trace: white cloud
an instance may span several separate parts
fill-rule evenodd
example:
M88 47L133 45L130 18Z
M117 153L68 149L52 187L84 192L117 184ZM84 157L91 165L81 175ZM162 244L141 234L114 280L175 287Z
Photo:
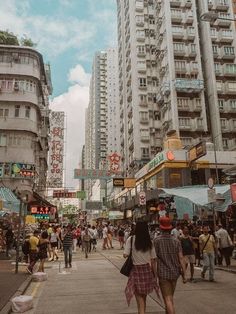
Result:
M91 75L85 72L84 68L79 64L77 64L74 68L70 69L69 75L68 76L68 80L71 82L76 82L80 84L82 86L88 86L89 84Z
M78 83L70 87L67 92L53 99L50 106L51 109L57 111L64 111L66 115L67 124L66 135L67 133L66 140L67 144L66 145L66 186L72 187L77 185L78 181L73 179L73 170L78 167L79 162L81 159L81 155L82 147L85 141L85 109L87 108L89 100L89 85L82 85ZM85 82L83 77L84 73L88 75L80 65L78 65L74 68L80 68L82 77L80 78L78 75L78 82Z

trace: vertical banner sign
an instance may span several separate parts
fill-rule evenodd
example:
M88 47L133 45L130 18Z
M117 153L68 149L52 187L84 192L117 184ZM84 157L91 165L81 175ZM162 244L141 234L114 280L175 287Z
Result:
M121 157L117 152L113 152L115 153L111 153L107 158L108 158L110 164L109 169L111 172L112 173L116 174L120 171L120 167Z
M61 188L63 185L63 164L64 142L64 112L58 112L52 111L50 118L50 137L49 158L48 181L48 186L52 188Z
M230 187L231 193L232 202L236 202L236 183L233 183L233 185L232 183Z

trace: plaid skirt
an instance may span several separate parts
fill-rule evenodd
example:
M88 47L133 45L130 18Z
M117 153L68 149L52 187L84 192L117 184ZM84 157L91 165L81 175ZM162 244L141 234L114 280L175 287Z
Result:
M130 302L134 294L145 295L150 294L154 289L156 292L159 299L159 291L158 293L159 288L152 271L151 268L150 264L145 264L141 265L134 265L132 269L125 290L126 299L129 306Z

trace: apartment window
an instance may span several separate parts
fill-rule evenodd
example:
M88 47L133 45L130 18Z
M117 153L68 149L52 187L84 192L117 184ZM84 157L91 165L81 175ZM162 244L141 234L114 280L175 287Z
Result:
M6 146L7 144L7 135L3 133L0 133L0 146Z
M224 46L224 51L225 55L234 55L235 54L234 51L234 47L229 47L231 46L227 47L229 46Z
M217 33L217 30L215 28L211 28L210 31L211 36L216 37Z
M142 87L146 87L146 78L139 78L139 86Z
M212 47L213 54L218 54L218 46L214 45Z
M235 92L236 90L236 83L234 82L228 82L228 87L229 91L231 91Z
M9 115L9 109L0 109L0 117L8 117Z
M221 67L220 63L214 63L214 65L215 73L219 73L217 74L221 73Z
M181 43L174 43L173 46L174 46L174 50L179 51L183 51L185 48L185 44Z
M190 47L191 52L196 52L196 44L191 44Z
M144 30L138 30L136 31L137 37L145 38L145 34Z
M141 111L143 112L139 112L140 116L140 120L143 121L147 122L148 120L148 112Z
M187 146L192 145L192 138L190 137L185 137L181 138L181 140L184 146Z
M186 68L186 62L184 61L175 61L175 68L181 70L185 70Z
M149 148L145 148L143 147L142 146L141 151L142 158L149 158Z
M177 33L182 33L183 31L183 27L181 26L172 26L172 32Z
M222 139L223 145L224 148L228 148L228 139Z
M139 23L144 23L144 16L142 15L136 15L136 22Z
M230 100L230 106L232 109L236 109L236 100Z
M203 119L201 118L197 118L197 125L198 127L202 127L203 125Z
M144 103L147 101L147 95L139 95L140 101Z
M220 110L223 110L224 108L224 100L218 100L218 106Z
M226 72L232 73L236 73L236 64L227 64L225 65L226 69Z
M190 126L190 118L179 118L179 125L182 126Z
M20 105L16 105L15 108L15 117L19 117L20 115Z
M25 106L25 116L26 118L30 118L30 108L31 110L30 106Z
M223 85L222 81L216 81L217 92L218 91L222 91Z
M137 46L137 52L140 53L145 53L145 46L140 45L142 46Z
M226 119L220 119L221 125L222 128L226 128Z

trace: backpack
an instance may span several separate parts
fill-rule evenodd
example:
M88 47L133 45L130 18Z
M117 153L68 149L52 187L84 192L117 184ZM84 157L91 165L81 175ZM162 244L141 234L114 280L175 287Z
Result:
M23 255L28 255L30 251L30 245L29 241L24 241L23 245L22 246L22 252L25 254Z

